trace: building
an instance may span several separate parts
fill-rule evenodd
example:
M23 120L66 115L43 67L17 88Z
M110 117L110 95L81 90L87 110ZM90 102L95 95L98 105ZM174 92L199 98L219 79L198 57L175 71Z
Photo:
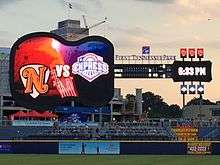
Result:
M1 76L0 83L0 95L10 96L12 94L10 94L9 77L9 60L10 48L2 47L0 47L0 72Z
M143 113L142 108L142 89L136 89L136 94L134 98L132 98L129 100L125 98L121 95L121 89L119 88L115 88L114 91L114 95L113 99L109 103L111 107L111 121L117 120L118 121L131 121L138 120L142 117Z
M116 88L115 90L114 88L114 96L112 100L110 102L110 108L111 112L110 117L110 121L119 120L117 121L133 120L138 119L138 116L142 115L142 90L140 89L136 89L136 97L134 101L133 110L131 111L127 111L126 108L127 100L122 97L121 93L121 89ZM79 20L68 20L70 19L59 22L58 23L58 29L52 30L51 32L63 37L64 38L71 41L78 40L87 36L89 36L89 28L82 28ZM104 22L103 20L102 22L95 24L94 27ZM94 113L91 117L92 121L94 118ZM74 103L71 104L74 105Z
M69 20L63 20L65 21L58 22L58 29L57 29L50 31L50 32L58 35L62 37L67 40L71 41L78 40L87 36L89 36L89 29L87 28L81 28L80 21L78 20L73 20L67 19Z
M121 89L119 88L115 88L114 91L114 95L112 99L109 103L109 104L103 107L91 107L75 106L75 107L68 105L62 106L58 106L55 110L55 112L60 114L62 117L63 113L65 115L77 114L79 115L87 121L98 122L120 121L121 122L132 121L136 120L137 121L143 117L147 117L142 115L142 106L138 105L139 104L143 102L141 100L140 102L137 98L143 98L137 95L142 95L142 91L136 89L136 97L135 96L133 100L128 100L121 95Z
M114 96L112 100L111 100L109 104L110 104L111 115L110 119L111 121L120 120L121 113L124 111L125 111L126 100L125 100L121 94L121 89L119 88L115 88L114 91Z
M15 111L21 110L24 111L29 111L29 110L16 104L12 98L11 96L9 78L9 66L10 48L0 48L0 125L1 125L3 117L3 116L7 116ZM108 105L110 108L111 113L107 115L108 120L112 121L116 120L118 121L135 120L142 115L142 90L140 89L136 89L136 96L132 103L131 102L133 108L132 109L128 111L126 107L128 100L124 99L122 95L121 94L121 89L115 89L113 98ZM70 19L59 22L58 23L58 28L54 30L51 31L51 33L54 33L68 40L72 41L80 39L84 37L89 36L89 28L81 28L80 21L78 20L68 20ZM72 101L72 103L64 105L65 106L73 107L74 103ZM94 121L94 114L91 114L90 118ZM102 22L96 24L92 27L94 27L106 21L102 21Z
M17 110L23 109L20 107L16 107L14 102L11 96L10 88L9 77L9 62L10 52L10 48L4 47L0 47L0 126L2 123L3 116L3 112L4 110L14 110L19 109ZM7 112L5 111L6 113L7 115Z
M193 120L213 120L220 121L220 104L216 104L218 105L192 105L184 107L183 112L183 118Z

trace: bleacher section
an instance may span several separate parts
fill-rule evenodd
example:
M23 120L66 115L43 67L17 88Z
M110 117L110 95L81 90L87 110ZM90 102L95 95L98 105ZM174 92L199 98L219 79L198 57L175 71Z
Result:
M202 140L220 140L220 128L214 127L200 127L199 130L199 138Z
M173 132L173 128L180 128L181 124L177 121L175 122L155 119L151 119L143 122L126 122L100 123L91 123L93 122L85 123L65 123L61 122L49 127L50 126L6 126L0 128L0 140L17 139L28 139L47 140L51 139L62 140L66 139L73 140L109 140L178 140L177 135ZM198 140L220 140L220 128L217 126L206 126L199 124L199 126L192 125L193 128L198 128ZM183 129L185 126L183 123ZM190 128L189 124L188 127L185 128Z
M17 127L12 126L8 126L6 127L0 127L0 140L6 140L19 139L23 139L31 135L37 134L42 131L49 130L53 129L50 127L21 127L15 126Z
M93 124L94 125L78 125L69 127L65 126L55 127L8 127L0 129L0 139L29 139L48 140L57 139L61 140L68 139L78 139L91 140L89 139L98 140L171 140L174 138L170 132L164 127L158 126L149 126L145 123L117 123L109 124L109 123L102 126Z

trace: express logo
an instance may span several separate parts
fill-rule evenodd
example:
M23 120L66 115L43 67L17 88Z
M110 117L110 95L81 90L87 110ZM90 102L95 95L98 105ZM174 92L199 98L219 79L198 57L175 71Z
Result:
M97 78L102 75L105 75L109 73L109 67L107 63L103 62L103 58L93 53L88 53L84 55L77 58L77 62L73 64L72 69L73 74L77 74L81 76L87 80L87 81L91 82Z

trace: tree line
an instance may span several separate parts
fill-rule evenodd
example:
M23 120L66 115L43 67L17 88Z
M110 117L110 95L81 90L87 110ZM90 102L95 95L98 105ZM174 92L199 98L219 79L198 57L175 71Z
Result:
M180 118L182 117L183 109L177 104L172 104L170 105L164 101L164 99L159 95L157 95L152 92L144 92L146 93L142 93L142 103L143 113L146 113L149 118ZM188 102L187 102L186 106L193 105L201 105L199 104L206 105L214 105L217 103L211 102L211 101L207 99L193 98L193 99ZM130 111L135 111L135 95L131 94L127 94L126 97L127 102L126 107L126 111L132 112Z

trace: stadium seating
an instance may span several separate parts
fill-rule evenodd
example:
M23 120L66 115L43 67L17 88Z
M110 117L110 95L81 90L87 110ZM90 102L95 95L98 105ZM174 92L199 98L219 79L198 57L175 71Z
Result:
M220 138L220 129L216 127L200 127L199 130L199 138L203 140L219 140Z
M104 124L88 122L90 123L66 123L62 122L57 124L52 127L43 126L39 127L34 127L8 126L0 128L0 140L3 139L56 139L61 140L68 139L105 140L177 140L176 134L173 132L172 128L183 125L194 126L192 127L198 128L198 140L220 140L220 128L215 126L212 124L197 123L196 122L195 126L193 122L185 121L179 121L177 120L166 122L162 119L152 119L142 122L135 122L137 121L129 122L122 122L102 123Z
M111 140L171 140L173 137L173 135L163 127L159 126L147 126L146 123L118 123L116 124L106 124L103 126L90 125L84 126L79 126L69 127L63 126L56 129L44 130L34 134L30 134L24 138L33 139L63 139L90 139Z
M37 133L45 130L49 130L53 128L49 127L26 127L22 126L24 127L18 127L9 126L5 127L0 127L0 140L4 140L19 139L23 139L28 136L35 134L37 134Z

